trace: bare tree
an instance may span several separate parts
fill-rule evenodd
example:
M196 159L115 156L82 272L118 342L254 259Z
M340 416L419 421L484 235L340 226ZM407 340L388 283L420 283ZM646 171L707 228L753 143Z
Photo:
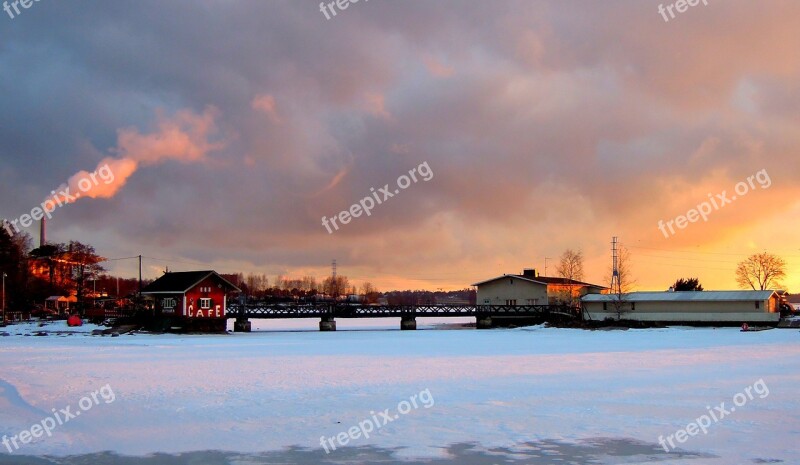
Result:
M786 277L786 264L785 260L775 255L765 252L758 254L754 254L738 264L736 271L736 280L739 286L743 288L750 288L754 290L765 290L773 288L782 288L780 280Z
M317 282L315 277L307 275L302 278L302 284L303 290L307 292L316 291L318 287Z
M349 280L346 276L337 275L335 281L332 276L325 278L322 284L323 290L324 293L336 298L344 293L346 294L348 289L350 285Z
M561 255L559 263L556 267L557 273L563 278L574 281L582 281L584 276L584 266L583 264L584 258L581 250L577 250L568 249ZM580 297L578 290L573 286L567 284L564 288L563 295L559 298L573 305L577 304Z
M361 287L361 295L363 295L365 303L376 303L380 295L374 285L370 282L364 282Z
M583 264L584 258L581 250L575 251L571 249L567 249L560 257L560 261L556 268L557 273L562 277L577 281L582 281L584 276L584 266Z
M98 255L92 246L75 241L71 241L68 246L67 259L72 267L79 308L81 311L85 311L85 300L86 286L88 278L96 279L101 274L107 270L100 264L106 259Z

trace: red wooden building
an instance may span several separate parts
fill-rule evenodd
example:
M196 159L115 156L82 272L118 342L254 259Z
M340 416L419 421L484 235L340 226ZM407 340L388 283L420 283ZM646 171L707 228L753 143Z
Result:
M187 329L196 330L225 331L227 321L227 297L229 293L242 291L213 270L204 271L176 272L168 272L142 290L142 294L154 299L155 311L156 315L170 320Z

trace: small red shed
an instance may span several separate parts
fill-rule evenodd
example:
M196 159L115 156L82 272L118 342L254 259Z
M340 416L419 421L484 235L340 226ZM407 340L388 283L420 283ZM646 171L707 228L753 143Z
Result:
M203 320L207 322L211 320L223 323L227 320L227 295L232 292L242 292L239 288L212 270L204 271L168 272L142 290L142 294L151 296L155 301L156 312L164 316L191 321ZM189 324L190 327L200 327L208 325Z

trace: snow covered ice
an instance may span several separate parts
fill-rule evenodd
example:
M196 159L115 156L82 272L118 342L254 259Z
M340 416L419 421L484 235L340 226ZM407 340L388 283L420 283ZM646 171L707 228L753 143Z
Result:
M396 320L338 321L339 332L316 332L316 320L255 322L255 333L193 336L138 334L109 337L91 336L92 326L73 331L64 324L7 326L0 351L0 433L12 437L42 421L55 409L78 405L79 400L107 384L114 389L114 402L100 402L74 419L12 452L3 447L0 464L47 463L174 463L245 464L276 463L431 463L435 464L554 463L596 464L639 463L691 464L800 463L800 390L800 331L778 329L745 334L736 329L679 328L619 331L592 331L538 327L488 330L438 330L443 320L420 320L421 331L400 331ZM722 402L733 406L732 398L762 378L769 388L769 396L755 398L667 454L657 440L674 433ZM427 389L435 400L435 406L412 409L374 432L326 454L320 445L321 437L334 437L387 408L394 413L399 403ZM48 336L30 335L45 330Z

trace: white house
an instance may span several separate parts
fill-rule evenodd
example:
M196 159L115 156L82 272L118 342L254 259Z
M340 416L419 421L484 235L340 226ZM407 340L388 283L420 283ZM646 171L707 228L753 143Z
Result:
M606 292L605 287L559 277L546 277L537 275L535 269L525 269L522 274L507 274L473 284L477 289L476 305L547 305L563 303L567 303L588 294Z

